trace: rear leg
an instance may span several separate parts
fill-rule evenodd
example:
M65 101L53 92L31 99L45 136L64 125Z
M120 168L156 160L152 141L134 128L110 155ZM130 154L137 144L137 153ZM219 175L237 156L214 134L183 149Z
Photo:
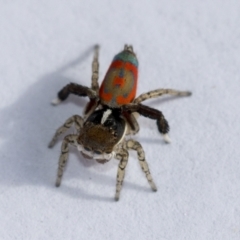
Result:
M94 50L94 56L92 64L92 76L91 89L96 92L97 97L98 96L99 88L98 80L99 76L99 63L98 59L99 53L99 45L95 45ZM98 98L95 98L91 99L90 97L90 101L87 104L84 111L85 118L86 118L96 109L99 104Z
M99 55L99 45L95 45L94 50L94 56L92 64L92 80L91 87L94 91L98 93L99 89L98 79L99 77L99 63L98 59Z
M192 93L188 91L181 91L170 89L157 89L146 93L144 93L137 97L133 102L134 103L139 103L144 101L148 99L159 97L163 95L170 94L168 95L177 96L190 96Z

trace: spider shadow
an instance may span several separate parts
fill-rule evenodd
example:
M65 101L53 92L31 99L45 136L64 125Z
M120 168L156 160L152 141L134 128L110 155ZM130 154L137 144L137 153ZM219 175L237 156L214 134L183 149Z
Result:
M0 171L0 182L3 187L0 193L2 196L7 187L15 188L24 185L33 185L51 188L54 184L58 158L60 151L59 144L54 149L49 150L47 146L55 131L65 120L76 113L81 115L81 111L85 106L87 99L72 96L58 107L51 106L50 102L56 95L57 91L61 89L66 84L75 80L65 73L70 69L80 65L93 51L92 47L87 50L79 57L70 62L53 72L40 77L37 82L31 86L11 105L0 110L0 125L2 126L0 130L0 162L1 166ZM97 179L96 184L109 185L115 185L115 177L108 177L103 174L97 174L89 171L89 167L93 164L86 163L81 157L77 156L80 160L77 164L83 166L78 166L77 170L70 171L72 175L66 177L79 179L79 181L87 181L89 173ZM112 200L112 199L90 194L83 190L78 189L78 194L75 188L67 187L63 187L63 192L73 197L100 200ZM82 73L80 81L76 81L84 85L90 85L90 67L87 75ZM137 190L146 188L126 182L125 184L127 188L132 188ZM88 84L83 83L83 79L89 79ZM106 171L110 168L115 165L109 165ZM72 155L76 154L76 150ZM16 80L21 82L21 79Z
M93 52L91 47L82 54L82 55L53 72L40 77L38 81L32 85L11 105L0 110L0 125L2 126L0 130L0 148L1 158L0 179L1 185L7 185L13 187L17 187L26 184L31 184L49 186L52 181L52 175L56 170L56 164L49 159L55 159L54 152L48 151L47 145L54 133L57 127L62 124L65 119L79 111L79 107L84 107L87 100L82 98L78 98L72 96L60 106L55 108L49 102L55 97L57 92L61 87L74 80L65 73L69 70L82 63L89 54ZM82 78L90 78L90 76L82 75ZM73 102L70 108L65 107ZM16 80L21 82L21 79Z

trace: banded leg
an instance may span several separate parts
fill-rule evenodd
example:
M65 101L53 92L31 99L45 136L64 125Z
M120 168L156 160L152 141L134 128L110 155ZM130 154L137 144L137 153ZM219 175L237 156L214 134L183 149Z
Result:
M145 159L145 154L143 149L139 142L135 141L131 139L127 141L126 146L129 150L130 149L137 151L138 159L141 167L146 176L147 179L153 191L157 191L157 188L154 182L149 169L148 164Z
M50 148L52 148L55 144L57 140L58 136L64 133L71 127L74 122L75 126L76 130L77 128L77 132L79 132L83 124L83 118L77 115L75 115L66 120L66 122L62 126L58 128L54 136L48 146Z
M167 133L169 132L169 126L167 121L161 111L158 110L141 104L127 104L129 105L124 105L122 108L123 113L125 112L132 113L137 112L141 115L149 118L152 119L156 120L158 129L161 134L162 134L165 141L165 142L169 142L171 141Z
M127 150L123 149L120 149L118 153L116 154L116 158L121 161L120 162L118 167L117 178L116 188L115 199L117 202L119 199L120 193L122 186L125 174L125 169L127 165L128 161L128 154Z
M99 55L99 45L95 45L94 50L94 55L92 65L92 76L91 89L95 91L97 96L98 96L99 88L98 80L99 76L99 63L98 59ZM90 97L90 101L87 104L84 111L85 118L87 118L97 107L99 103L98 100L98 98L95 98L91 99Z
M133 102L135 103L139 103L151 98L154 98L159 97L163 95L168 94L174 96L190 96L192 93L188 91L181 91L170 89L157 89L146 93L144 93L137 97Z
M98 78L99 76L99 64L98 60L99 52L99 45L96 45L94 49L94 56L92 64L92 81L91 88L96 92L100 91L99 90Z
M70 134L72 135L67 135L64 139L62 143L61 150L61 154L59 159L57 175L56 183L56 187L59 187L61 183L62 175L63 177L63 172L64 170L68 159L69 149L68 145L71 144L77 146L77 139L78 135L76 135Z

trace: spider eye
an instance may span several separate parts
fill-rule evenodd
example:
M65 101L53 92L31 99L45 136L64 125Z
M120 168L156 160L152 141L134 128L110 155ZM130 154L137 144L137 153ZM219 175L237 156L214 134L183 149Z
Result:
M92 150L88 147L84 147L84 148L86 151L90 151Z
M103 153L99 150L94 150L94 153L97 154L101 154Z

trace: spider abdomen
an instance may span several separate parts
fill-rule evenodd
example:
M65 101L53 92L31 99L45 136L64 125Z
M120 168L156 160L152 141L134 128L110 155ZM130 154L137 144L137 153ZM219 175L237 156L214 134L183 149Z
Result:
M132 50L133 49L129 48L124 50L115 56L106 74L99 91L99 95L102 104L106 105L112 108L118 108L123 105L130 103L134 100L136 94L138 74L138 61L136 55Z

